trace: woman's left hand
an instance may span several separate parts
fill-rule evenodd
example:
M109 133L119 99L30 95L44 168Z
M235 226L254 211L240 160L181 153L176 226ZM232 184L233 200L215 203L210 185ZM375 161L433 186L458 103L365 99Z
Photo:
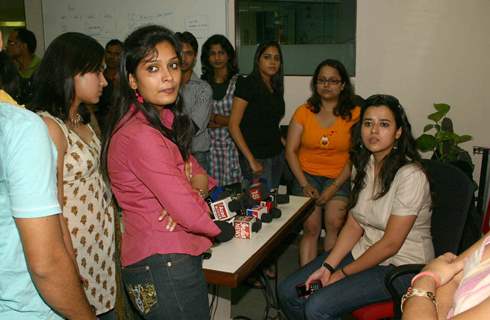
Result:
M331 186L327 187L321 194L320 196L316 201L316 206L323 206L335 195L336 189L332 184Z
M448 252L433 260L422 270L432 272L438 276L439 276L440 284L438 285L442 286L451 280L454 276L464 268L465 260L461 260L457 262L453 261L458 257L450 252Z
M168 231L172 232L175 228L177 224L168 213L164 208L158 219L160 221L162 221L166 219L165 227Z
M261 175L263 171L263 167L261 163L255 159L254 158L251 162L250 160L250 166L254 176L259 176Z

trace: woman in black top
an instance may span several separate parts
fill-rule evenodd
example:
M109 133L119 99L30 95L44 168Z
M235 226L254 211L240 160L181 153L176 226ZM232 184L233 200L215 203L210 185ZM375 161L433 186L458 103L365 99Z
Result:
M240 162L246 185L256 178L264 178L267 182L268 189L277 188L282 172L282 147L279 124L285 112L285 105L283 95L283 60L279 44L274 41L259 44L255 54L253 71L249 76L238 80L233 102L229 125L229 130L236 144L241 152Z

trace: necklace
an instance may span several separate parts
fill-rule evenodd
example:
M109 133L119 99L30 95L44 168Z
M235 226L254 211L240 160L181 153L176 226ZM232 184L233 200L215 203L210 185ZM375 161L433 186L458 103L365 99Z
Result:
M329 139L327 135L323 135L320 140L320 144L323 146L324 146L328 145L329 141Z
M79 127L80 124L82 119L79 113L77 111L77 113L70 117L69 120L70 125L74 127L75 128Z

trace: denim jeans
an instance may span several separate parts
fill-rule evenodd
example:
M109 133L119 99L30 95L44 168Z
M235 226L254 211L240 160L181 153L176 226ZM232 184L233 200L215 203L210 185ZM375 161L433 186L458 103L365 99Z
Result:
M296 289L296 285L304 283L311 274L320 267L328 255L328 253L323 253L313 261L291 275L279 284L278 293L281 308L288 318L296 320L303 319L313 320L314 319L341 319L342 315L365 305L390 299L391 297L384 284L384 278L387 272L395 268L391 265L387 266L376 266L356 274L354 274L317 291L307 298L297 296ZM395 282L395 287L399 290L406 290L410 283L411 276L408 275ZM348 254L341 262L337 268L338 269L354 261L352 255Z
M267 190L278 188L280 181L283 169L284 161L284 153L282 152L275 156L270 158L260 159L256 159L263 167L263 171L260 177L255 177L246 158L241 155L239 159L243 177L244 179L243 184L243 188L247 189L251 184L254 178L261 178L267 180Z
M122 273L123 281L131 301L141 316L145 319L173 319L177 320L192 319L210 319L208 303L207 286L202 269L202 258L184 254L156 254L132 265L123 268Z
M312 175L308 173L303 171L303 172L308 183L312 186L317 189L320 194L328 187L333 183L335 179L325 177L321 176ZM350 181L349 179L335 192L335 197L341 197L348 198L350 191ZM291 192L293 195L300 196L304 196L303 190L298 181L294 179Z
M206 172L207 173L209 172L210 162L210 152L208 151L202 151L204 152L198 151L200 152L193 152L192 154L197 161Z

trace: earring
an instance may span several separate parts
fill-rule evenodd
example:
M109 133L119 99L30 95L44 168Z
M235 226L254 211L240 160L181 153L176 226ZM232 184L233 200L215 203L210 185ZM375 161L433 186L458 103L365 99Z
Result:
M398 140L396 140L394 146L393 145L393 150L395 150L395 152L398 148Z
M144 99L143 98L139 92L135 90L136 100L137 98L138 103L142 104L144 103Z

